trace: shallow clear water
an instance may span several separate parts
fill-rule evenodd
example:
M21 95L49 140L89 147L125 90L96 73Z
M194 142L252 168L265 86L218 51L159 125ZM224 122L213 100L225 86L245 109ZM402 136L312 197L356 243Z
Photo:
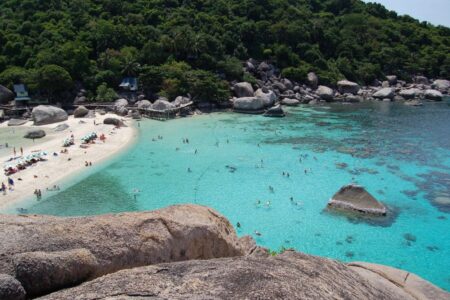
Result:
M213 207L229 218L234 225L240 222L239 235L252 234L259 244L275 250L285 247L292 247L310 254L332 257L344 261L367 261L390 265L412 271L450 291L450 206L433 202L437 198L447 200L450 196L450 105L446 101L418 108L386 103L351 105L337 105L315 108L307 106L291 109L287 118L273 119L260 116L220 113L175 120L169 122L141 121L139 141L132 149L95 173L74 182L65 190L38 203L31 201L28 208L31 213L62 215L87 215L113 212L155 209L178 203L196 203ZM336 215L324 211L328 200L340 187L353 181L362 184L377 198L390 206L392 213L385 223L368 222ZM183 138L189 138L189 144L183 144ZM261 236L254 235L255 230L261 232ZM139 189L141 193L135 194L133 189ZM283 176L282 172L288 172L290 176Z

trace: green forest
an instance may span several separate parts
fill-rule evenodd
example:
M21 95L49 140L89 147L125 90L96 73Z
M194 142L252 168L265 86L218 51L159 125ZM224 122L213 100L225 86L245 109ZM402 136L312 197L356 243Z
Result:
M378 4L366 3L359 0L1 0L0 5L0 83L9 87L14 83L23 82L33 91L53 97L58 97L81 86L87 89L92 99L108 101L115 93L111 89L117 87L123 76L139 76L140 83L147 91L164 95L170 98L189 93L195 95L197 100L225 99L230 95L227 81L238 80L253 81L252 76L242 72L242 61L251 58L270 61L279 68L284 76L302 82L310 70L316 72L322 84L332 85L342 78L367 84L385 75L394 74L405 80L418 73L432 78L450 77L450 29L442 26L437 27L406 16L400 16Z

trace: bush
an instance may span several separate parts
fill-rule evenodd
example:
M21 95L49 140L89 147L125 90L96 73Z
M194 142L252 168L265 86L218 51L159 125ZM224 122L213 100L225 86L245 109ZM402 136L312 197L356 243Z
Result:
M111 88L108 87L106 83L102 83L101 85L97 87L96 91L96 95L95 100L101 102L111 102L117 99L118 97L117 93Z

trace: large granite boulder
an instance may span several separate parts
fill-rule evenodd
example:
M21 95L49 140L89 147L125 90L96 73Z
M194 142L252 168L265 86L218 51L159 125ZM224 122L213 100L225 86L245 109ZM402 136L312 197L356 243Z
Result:
M318 76L313 72L311 72L307 74L307 81L309 86L313 89L317 89L319 81Z
M24 138L31 139L37 139L42 138L46 136L46 132L44 130L38 129L33 129L33 130L26 131L28 132L24 135Z
M45 292L59 289L62 281L79 280L86 277L93 278L123 269L159 263L196 259L206 259L242 255L243 251L232 226L226 219L209 208L193 205L171 206L158 211L75 218L64 218L36 215L22 216L0 215L0 240L0 269L3 273L15 276L28 291L28 282L37 282L50 277L52 273L59 278L62 268L67 268L66 279L51 278L45 281ZM78 269L73 267L74 257L85 257L83 266ZM19 264L17 258L23 253L27 253L25 264ZM69 252L76 249L85 249L83 253L77 251ZM95 263L95 270L90 269ZM30 289L33 294L34 288Z
M442 92L443 92L447 93L450 89L450 82L449 80L439 79L434 81L432 86L436 89Z
M14 100L15 96L13 92L7 88L1 85L0 86L0 104L6 104L13 100Z
M342 80L337 83L339 92L342 94L351 94L356 95L360 89L360 87L357 83L346 80Z
M52 124L54 123L66 121L68 118L68 114L62 109L54 106L44 105L40 105L32 109L32 118L34 122L34 125L43 125Z
M275 93L271 90L269 90L266 94L262 89L258 89L254 94L255 97L260 98L263 100L264 104L265 107L269 107L273 105L277 99L277 97Z
M354 184L350 184L343 187L332 197L328 203L327 207L330 209L340 211L354 212L373 215L376 216L385 216L387 213L387 209L382 203L378 201L369 193L362 187Z
M86 117L89 113L89 111L86 107L82 106L80 106L76 108L73 114L75 118L82 118Z
M117 127L121 127L124 126L124 123L120 120L116 118L114 118L108 117L110 118L105 118L103 122L106 125L113 125Z
M409 89L402 89L399 93L399 95L406 99L414 99L420 96L422 92L421 91L421 90L415 88L411 88Z
M191 100L191 99L187 97L179 96L178 97L177 96L173 102L173 106L174 104L177 107L181 107L179 106L187 104L192 101Z
M234 110L244 112L261 112L261 111L265 106L265 102L262 98L256 97L241 97L243 98L238 98L234 99L233 104Z
M153 103L152 108L154 110L160 111L164 111L175 108L175 106L167 100L159 99Z
M431 89L429 89L425 91L424 95L426 99L436 101L442 101L443 97L443 95L440 91Z
M390 86L393 86L397 84L397 81L398 79L396 75L389 75L387 76L386 77L386 78Z
M41 300L73 299L75 294L77 300L109 299L140 299L144 298L161 299L319 299L378 300L382 299L399 300L431 299L436 300L448 299L447 293L431 285L415 290L401 284L397 285L381 275L374 272L370 275L363 273L354 266L350 267L342 263L327 259L307 255L288 250L281 254L272 257L262 256L250 256L205 260L197 260L143 267L122 271L102 277L75 287L45 296ZM374 282L366 279L371 275Z
M136 103L138 109L146 109L151 108L152 104L149 100L141 100Z
M429 81L427 77L423 76L415 76L414 78L414 82L417 84L428 85L429 83Z
M117 100L114 103L114 109L116 110L120 108L121 107L125 107L129 105L128 100L122 98Z
M316 91L316 93L322 100L329 101L333 101L334 97L334 92L331 88L324 86L320 85Z
M373 94L373 97L379 99L393 99L394 95L395 96L394 90L395 89L387 87L389 88L383 88L379 90Z
M268 109L264 114L265 117L284 117L285 115L285 114L280 104L277 105Z
M26 294L25 290L19 281L13 277L9 275L5 274L0 274L0 299L3 300L25 300L26 298Z
M241 83L236 83L233 88L235 94L237 98L246 97L251 97L254 95L254 91L252 86L250 83L246 82L239 82Z

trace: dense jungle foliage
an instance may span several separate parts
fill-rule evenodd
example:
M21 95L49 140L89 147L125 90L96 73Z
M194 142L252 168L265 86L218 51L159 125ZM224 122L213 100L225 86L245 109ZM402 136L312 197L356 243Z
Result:
M400 16L378 4L366 4L359 0L1 0L0 5L0 83L9 86L14 82L25 82L33 91L54 96L81 84L89 90L91 96L101 100L100 94L115 94L109 88L116 88L123 76L139 76L141 83L147 91L172 97L188 93L195 95L197 100L212 99L224 99L228 97L228 84L223 80L252 80L251 76L242 72L241 61L250 58L272 61L286 76L302 81L308 71L315 71L323 84L334 84L337 80L345 78L362 83L368 83L387 74L396 74L405 80L416 73L432 77L450 77L450 28L436 27L407 16Z

